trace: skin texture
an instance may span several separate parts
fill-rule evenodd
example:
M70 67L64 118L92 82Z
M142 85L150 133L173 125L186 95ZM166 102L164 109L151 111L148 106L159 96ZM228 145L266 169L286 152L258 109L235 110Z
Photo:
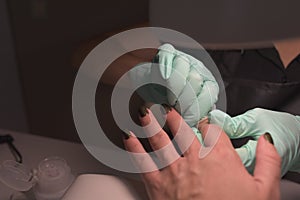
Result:
M274 42L274 45L278 52L281 60L285 68L289 67L288 66L291 62L294 59L299 55L300 51L300 38L294 38L294 39L278 41Z
M200 159L199 154L202 146L194 135L192 143L182 157L179 156L174 162L160 170L155 170L151 172L142 173L143 180L148 192L149 198L153 200L183 200L191 199L212 200L216 199L231 200L235 199L240 200L254 199L261 200L278 200L280 197L279 191L280 169L280 158L273 145L267 141L264 137L260 137L258 141L256 165L254 175L250 175L246 170L237 154L232 146L228 137L218 126L209 124L204 122L199 125L204 138L210 136L220 132L218 140L205 157ZM174 135L178 134L184 130L188 139L193 133L175 109L171 109L165 115L167 124ZM153 150L158 150L171 142L166 133L161 129L158 133L148 138ZM142 153L146 153L142 145L132 132L124 142L126 149L131 152ZM142 126L151 125L157 123L150 110L147 109L146 115L140 118ZM168 160L174 156L175 148L171 146L165 154L157 155L160 161ZM138 167L142 168L148 165L155 165L151 159L145 160L136 160L133 156L133 161ZM187 141L180 140L176 141L180 148ZM210 147L211 141L208 139L204 141L206 147Z

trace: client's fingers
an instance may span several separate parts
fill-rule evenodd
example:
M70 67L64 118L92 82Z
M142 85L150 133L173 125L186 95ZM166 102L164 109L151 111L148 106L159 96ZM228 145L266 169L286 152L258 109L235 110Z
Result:
M148 136L148 140L153 150L159 159L162 165L170 164L176 160L180 157L171 141L168 136L165 132L160 126L156 119L152 113L149 109L145 107L141 107L139 111L140 116L140 120L146 134Z
M174 136L174 139L184 156L186 156L189 154L198 154L200 147L200 143L192 130L186 123L176 110L167 105L163 104L164 110L165 110L164 114L166 115L166 122L171 131Z
M207 124L205 118L203 123L200 122L198 125L198 128L200 131L202 135L204 142L205 146L212 146L216 144L216 142L220 140L221 143L227 145L231 146L233 149L231 142L229 138L222 128L220 126L213 124Z
M131 158L135 166L136 166L140 173L142 173L143 178L147 180L156 178L159 174L158 168L150 156L145 150L139 140L135 137L131 131L125 130L124 133L124 139L123 141L126 149L130 155Z
M203 123L201 125L201 122L198 126L198 127L201 132L203 139L204 146L201 147L200 154L200 158L204 158L212 149L218 146L218 148L224 148L224 147L228 149L228 147L232 149L233 151L233 147L227 135L226 134L219 126L211 124Z

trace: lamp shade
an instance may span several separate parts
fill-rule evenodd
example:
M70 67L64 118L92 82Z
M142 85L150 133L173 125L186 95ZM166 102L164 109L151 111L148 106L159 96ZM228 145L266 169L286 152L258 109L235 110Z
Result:
M300 37L300 0L289 0L285 1L279 0L193 0L186 1L178 0L150 0L150 8L149 13L151 26L163 27L173 29L179 31L188 35L203 45L219 48L245 47L251 47L266 46L270 45L272 41L290 38Z

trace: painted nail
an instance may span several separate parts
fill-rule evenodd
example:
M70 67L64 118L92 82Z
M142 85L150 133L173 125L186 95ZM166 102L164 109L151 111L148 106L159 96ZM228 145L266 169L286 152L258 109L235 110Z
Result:
M269 135L271 134L267 132L264 134L264 138L270 143L274 145L274 143L271 135Z
M166 104L161 104L162 108L161 106L161 112L164 114L168 114L172 109L172 107Z
M131 135L131 133L128 129L124 129L123 131L122 129L122 134L125 140L126 139L127 141L127 138L128 140Z
M147 107L143 106L141 106L138 111L138 112L140 116L141 117L145 117L148 113Z

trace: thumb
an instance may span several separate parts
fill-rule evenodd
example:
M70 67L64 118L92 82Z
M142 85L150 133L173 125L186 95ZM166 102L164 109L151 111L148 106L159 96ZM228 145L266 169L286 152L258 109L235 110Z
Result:
M209 121L212 124L216 124L220 126L226 133L231 139L241 138L249 136L255 136L257 128L255 124L256 114L255 108L254 110L250 110L243 114L233 117L232 117L226 113L220 110L215 110L211 111L208 115Z
M268 191L272 190L271 194L274 195L272 199L279 199L279 192L280 190L279 185L281 174L280 176L281 168L281 159L275 148L273 144L273 140L270 134L266 133L259 138L256 150L256 163L254 173L254 177L257 183L264 185L260 188L265 191L263 192L268 194L267 190Z

